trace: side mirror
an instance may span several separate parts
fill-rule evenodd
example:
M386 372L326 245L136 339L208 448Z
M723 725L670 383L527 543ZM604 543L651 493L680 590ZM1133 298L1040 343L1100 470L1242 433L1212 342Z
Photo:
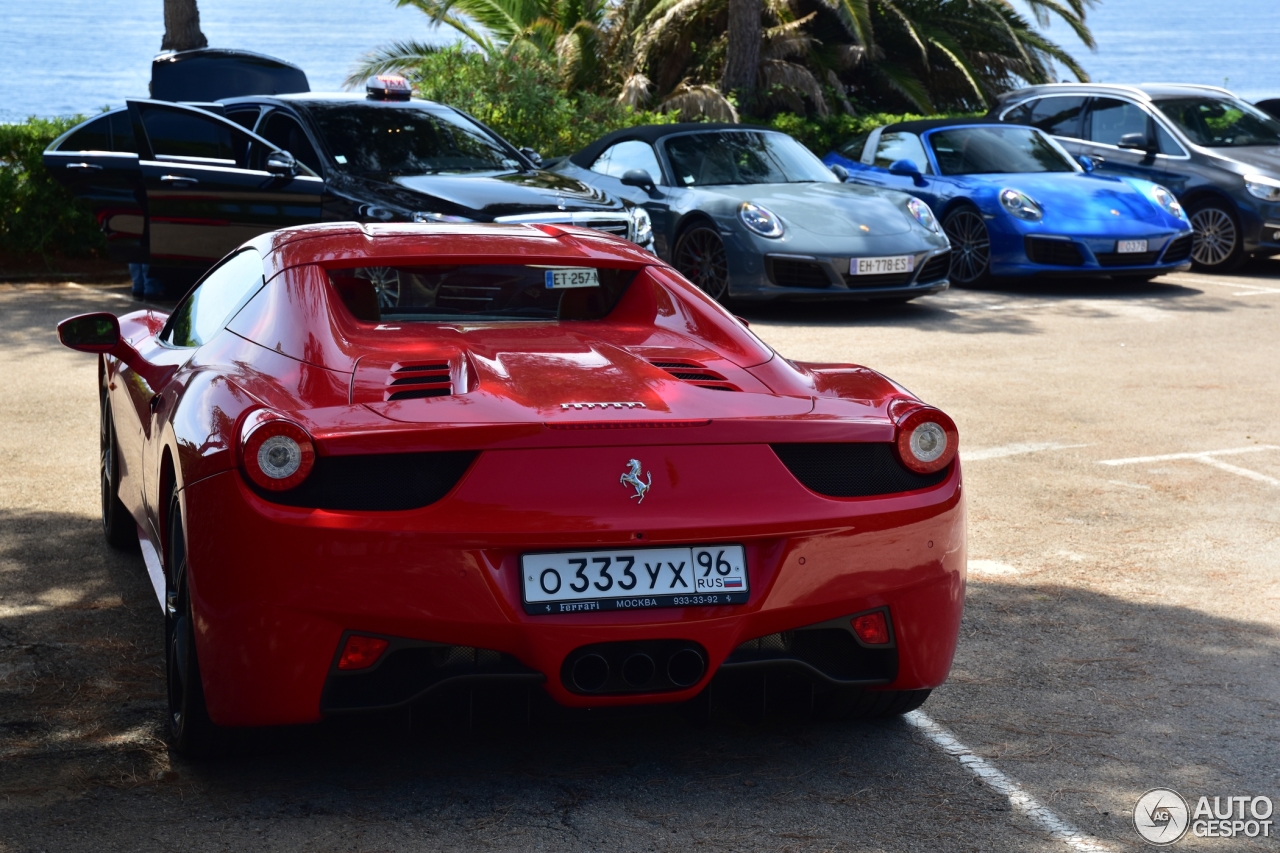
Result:
M1142 133L1129 133L1121 136L1118 143L1118 147L1122 149L1135 150L1146 152L1152 150L1146 135Z
M646 170L640 169L632 169L627 171L621 176L620 181L623 185L637 187L645 190L648 194L653 195L656 191L656 185L652 177Z
M918 186L924 186L926 183L920 170L915 163L915 162L909 159L900 159L890 164L889 171L890 175L905 176L913 178L913 183Z
M830 166L830 170L840 181L844 182L849 179L849 172L845 167L837 163Z
M266 171L273 175L281 177L295 177L298 171L298 165L296 160L290 152L281 150L270 153L266 160Z
M541 167L543 164L543 158L538 152L528 147L523 147L518 150L536 167Z
M1092 173L1095 171L1096 167L1095 161L1090 157L1086 155L1079 155L1076 159L1086 173Z
M109 353L120 344L120 328L118 319L110 313L101 312L75 316L61 321L57 326L60 342L65 346L78 351L92 353Z

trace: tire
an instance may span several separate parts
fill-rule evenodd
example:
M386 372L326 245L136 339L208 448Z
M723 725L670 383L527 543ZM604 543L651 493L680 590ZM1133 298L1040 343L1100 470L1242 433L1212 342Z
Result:
M729 295L727 256L723 241L715 229L707 224L699 223L684 231L677 240L673 255L674 265L678 271L714 300L724 303Z
M931 690L881 691L871 691L858 688L838 688L815 698L814 717L825 720L852 720L881 719L903 715L920 707L930 695Z
M194 623L188 583L185 541L179 500L176 495L171 499L168 516L169 532L166 553L165 637L167 689L166 730L170 744L175 751L189 758L209 758L225 752L228 746L226 732L212 723L207 713L195 641Z
M950 278L952 283L963 286L979 286L990 282L990 235L980 212L972 206L964 205L950 211L943 222L943 228L952 244Z
M137 524L119 498L119 462L111 405L104 397L100 409L100 471L101 517L104 535L109 546L121 550L134 550L138 547Z
M386 309L398 307L400 301L402 284L399 271L395 268L385 267L367 267L356 270L356 277L369 280L373 285L380 309Z
M1193 228L1192 264L1194 269L1205 272L1224 273L1234 270L1244 262L1243 241L1239 222L1234 212L1224 203L1216 199L1205 199L1188 205L1188 215Z

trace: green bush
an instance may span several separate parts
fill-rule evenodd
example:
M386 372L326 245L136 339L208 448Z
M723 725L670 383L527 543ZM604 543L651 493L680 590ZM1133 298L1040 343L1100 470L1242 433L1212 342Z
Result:
M41 256L48 260L49 256L83 257L99 253L106 245L93 215L51 177L43 166L42 152L55 138L81 121L83 117L43 119L33 117L20 124L0 124L0 253L9 256Z
M533 53L517 51L494 59L456 44L426 58L411 77L420 96L466 111L495 130L514 145L530 147L546 157L571 154L610 131L636 125L675 122L672 116L624 107L612 99L584 92L567 95L555 69Z
M897 122L918 119L924 116L909 114L900 115L879 113L853 116L846 114L835 114L822 118L808 118L788 113L781 113L768 120L767 125L792 136L805 145L818 156L822 157L838 146L859 135L867 133L880 126Z

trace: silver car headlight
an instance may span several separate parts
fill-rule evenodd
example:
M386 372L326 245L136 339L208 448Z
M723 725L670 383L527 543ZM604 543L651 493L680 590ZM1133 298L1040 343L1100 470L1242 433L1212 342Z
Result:
M739 218L748 229L761 236L769 238L780 238L784 233L782 222L778 216L762 206L749 202L745 202L740 205L738 212Z
M1021 191L1005 188L999 193L999 200L1008 213L1017 218L1026 221L1040 221L1043 216L1043 209L1037 202Z
M1183 208L1171 191L1162 186L1157 185L1152 188L1152 197L1160 208L1171 215L1186 221L1187 217Z
M444 223L466 223L474 221L460 216L429 212L414 212L411 217L415 223L439 222Z
M1275 202L1280 201L1280 181L1260 175L1245 175L1244 180L1247 191L1255 197L1266 201Z
M911 214L919 224L926 228L935 232L940 232L940 227L937 220L929 206L921 200L913 197L909 199L906 206Z
M637 205L631 209L630 236L631 241L643 247L648 247L653 240L652 219L644 207Z

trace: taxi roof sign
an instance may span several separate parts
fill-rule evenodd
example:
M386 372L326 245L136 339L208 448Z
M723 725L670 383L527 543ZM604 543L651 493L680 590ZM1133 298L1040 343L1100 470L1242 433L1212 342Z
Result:
M410 84L403 76L397 75L384 74L371 77L366 81L366 91L368 99L379 100L409 100L412 93Z

